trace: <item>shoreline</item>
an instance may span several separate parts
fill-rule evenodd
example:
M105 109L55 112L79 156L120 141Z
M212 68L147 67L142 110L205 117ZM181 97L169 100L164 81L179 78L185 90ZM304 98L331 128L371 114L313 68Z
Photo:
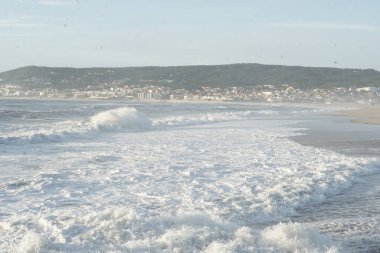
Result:
M91 101L100 102L135 102L151 104L159 103L182 104L235 104L258 105L273 106L296 107L321 108L327 109L331 109L331 111L341 111L345 108L350 108L355 109L359 105L351 103L346 103L328 104L322 103L290 102L277 102L253 101L238 101L216 100L164 100L124 99L115 99L93 98L64 98L42 97L12 97L0 96L0 100L21 100L44 101L67 101L71 102L75 101L82 102L87 102Z
M341 111L337 113L338 114L336 115L353 118L351 120L352 123L367 124L376 125L380 125L380 106L376 105L377 106L362 106L356 109L350 109Z
M379 170L366 174L360 175L358 180L353 182L351 186L339 192L328 197L320 204L297 209L297 215L292 218L292 222L296 222L310 224L317 227L323 233L333 238L337 241L345 244L345 248L353 252L379 252L380 247L379 238L376 232L379 226L375 221L380 220L378 215L380 203L380 175ZM302 145L329 150L351 157L376 159L378 161L380 158L380 106L357 106L357 108L347 107L335 112L326 113L320 118L300 123L297 127L306 128L297 132L303 134L301 135L290 137L290 139Z
M374 157L379 158L380 150L380 106L364 106L355 108L351 107L341 108L335 111L325 112L322 117L308 122L298 123L297 127L305 129L298 131L301 135L291 137L292 140L302 145L325 149L351 156L368 157Z

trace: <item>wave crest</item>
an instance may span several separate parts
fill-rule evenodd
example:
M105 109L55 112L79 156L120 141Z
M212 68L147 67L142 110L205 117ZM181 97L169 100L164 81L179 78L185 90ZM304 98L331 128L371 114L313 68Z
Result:
M159 128L168 127L180 127L198 125L208 124L213 123L248 119L252 115L252 111L247 111L243 112L236 112L214 113L210 113L194 115L190 115L176 116L168 117L156 120L153 123L153 125Z
M127 130L137 131L150 130L153 128L152 122L147 118L138 112L135 108L131 107L122 107L120 108L114 109L98 113L95 116L91 117L91 123L94 128L100 130L122 130L120 129Z
M268 114L275 114L280 112L272 111L239 111L231 112L203 113L188 115L171 116L159 118L152 120L145 116L133 107L121 107L97 113L88 119L81 121L69 121L59 122L47 125L43 125L33 129L21 129L7 133L5 136L0 136L0 144L17 144L55 142L85 138L90 138L102 132L116 131L129 132L137 132L157 130L165 130L169 128L201 125L222 122L235 121L251 119L259 115Z

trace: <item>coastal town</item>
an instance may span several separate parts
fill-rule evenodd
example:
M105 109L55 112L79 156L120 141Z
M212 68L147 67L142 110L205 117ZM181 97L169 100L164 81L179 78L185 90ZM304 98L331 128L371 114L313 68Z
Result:
M193 101L234 101L280 103L321 103L325 104L348 103L369 104L371 105L380 103L380 88L376 87L347 88L345 87L323 88L305 89L295 88L287 84L283 84L279 86L268 84L244 87L236 87L220 88L205 86L198 89L187 90L180 87L176 88L166 86L125 84L120 82L115 81L109 84L106 83L98 86L89 86L84 89L55 89L51 88L29 89L23 88L19 85L15 84L0 84L0 97L19 98L40 98L73 99L110 99L133 100L170 100Z

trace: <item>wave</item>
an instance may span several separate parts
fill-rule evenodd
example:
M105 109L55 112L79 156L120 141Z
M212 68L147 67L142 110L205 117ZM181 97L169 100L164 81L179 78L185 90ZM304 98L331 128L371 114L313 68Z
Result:
M131 107L123 107L98 113L90 119L91 122L94 129L103 130L123 130L138 131L151 130L153 127L151 120L147 118L143 115L138 112L135 108Z
M64 252L86 252L90 251L119 252L201 252L205 253L224 252L303 252L328 253L341 252L341 247L318 230L307 225L298 223L281 223L268 227L263 230L242 226L207 215L199 213L172 216L142 217L133 209L111 208L102 211L93 212L80 216L54 213L49 217L36 217L32 215L27 215L23 217L14 217L8 222L4 222L4 232L10 233L17 238L13 241L2 241L0 245L5 249L17 242L16 252L42 252L50 250ZM22 223L24 228L20 229Z
M169 127L178 127L198 125L214 123L248 119L249 117L253 115L251 111L247 111L243 112L236 112L214 113L209 113L198 115L179 116L167 117L162 119L158 119L152 122L154 126L159 129Z
M291 131L283 128L267 129L249 129L236 127L228 130L202 129L202 131L179 131L165 135L153 135L149 141L125 137L131 144L126 146L123 142L108 145L106 149L79 153L58 169L53 165L52 171L45 171L50 166L42 167L40 174L30 181L17 181L5 186L13 203L10 210L21 210L0 221L0 230L2 237L0 248L26 252L52 251L67 252L290 252L348 252L309 224L282 223L297 213L297 209L304 206L311 206L322 202L328 197L350 187L359 176L378 172L379 164L372 160L347 157L330 151L302 146L287 139ZM96 124L89 118L88 123L94 130L99 125L98 131L119 131L127 114L113 112L100 117ZM230 115L219 114L218 120L226 120ZM168 119L160 119L163 127L168 127ZM239 118L250 117L250 114L234 116ZM154 125L156 121L151 121L153 128L159 127ZM212 118L207 118L202 122L208 122ZM197 114L191 117L197 120Z
M127 107L122 107L98 113L87 120L83 121L65 121L43 126L38 126L38 130L27 129L23 132L21 128L5 137L0 136L0 144L32 144L50 142L57 142L70 140L90 138L97 135L102 132L119 131L133 132L153 130L153 126L151 121L143 115L138 112L135 108Z
M29 129L25 130L19 129L12 133L7 136L0 136L0 144L16 144L14 145L32 144L50 142L55 142L64 141L68 139L72 139L89 137L91 135L91 131L86 127L79 122L66 121L64 122L60 122L49 126L41 127L37 130Z
M12 133L7 136L0 136L0 144L31 144L47 142L56 142L81 138L89 138L102 132L137 132L157 130L163 130L172 127L190 126L195 125L235 120L247 119L252 113L249 111L245 112L227 113L209 113L196 115L169 117L153 120L140 113L134 107L123 107L101 112L82 122L78 121L70 121L60 122L43 127L37 130L28 130L24 131L20 130Z
M174 127L180 127L191 126L215 123L250 119L256 116L265 115L277 115L285 113L274 110L243 111L237 112L222 112L175 116L165 117L152 120L148 118L143 114L139 112L133 107L121 107L98 113L86 120L82 121L65 121L43 126L38 126L38 130L25 130L19 129L4 136L0 136L0 144L31 144L47 142L56 142L86 138L90 138L102 132L137 132L159 130L163 130ZM292 114L297 113L314 112L314 110L300 110L287 111Z

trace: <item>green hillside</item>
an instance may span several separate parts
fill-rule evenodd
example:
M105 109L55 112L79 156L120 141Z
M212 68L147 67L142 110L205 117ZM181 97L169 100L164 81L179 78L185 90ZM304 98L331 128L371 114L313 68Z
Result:
M370 69L347 69L312 67L289 66L254 64L231 64L229 65L217 65L154 67L97 68L78 68L48 67L28 66L0 73L0 83L9 83L18 84L24 87L31 88L45 88L50 87L59 89L76 88L82 89L91 86L96 86L115 81L121 81L118 83L139 84L147 84L177 87L181 87L189 89L196 88L203 86L221 87L234 86L249 86L263 84L269 84L278 85L286 83L299 88L351 87L372 86L380 86L380 72Z

